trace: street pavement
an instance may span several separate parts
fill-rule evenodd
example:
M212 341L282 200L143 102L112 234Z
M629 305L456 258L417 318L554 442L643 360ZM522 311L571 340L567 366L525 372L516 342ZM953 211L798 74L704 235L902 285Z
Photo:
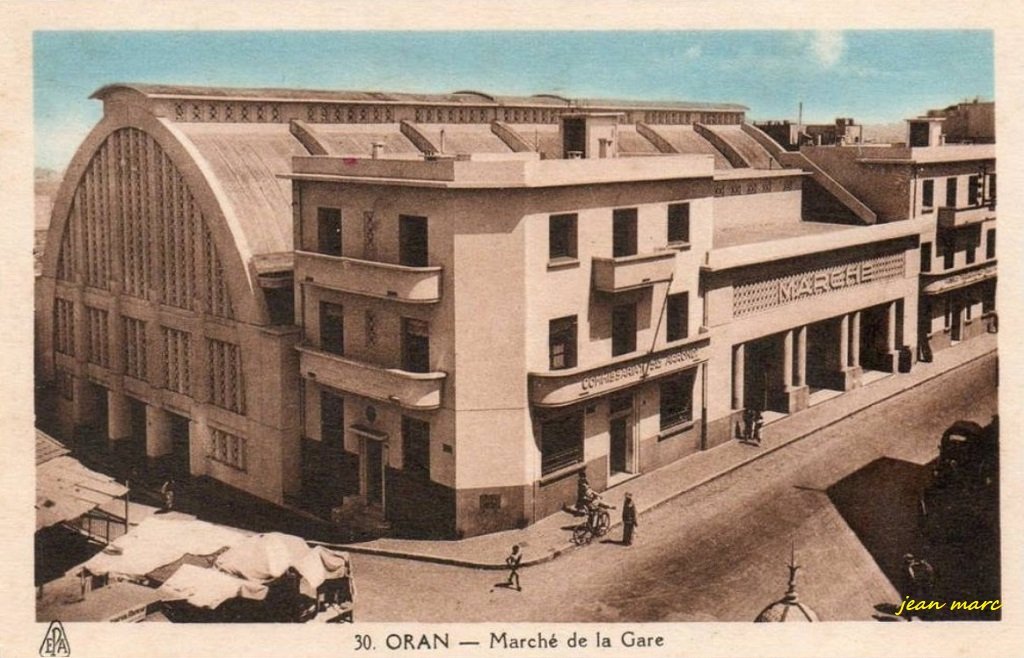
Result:
M666 502L641 516L638 542L630 548L617 544L618 530L603 541L522 570L522 593L500 587L505 574L380 556L354 555L354 566L359 588L358 608L360 621L533 621L537 622L708 621L748 621L786 591L790 551L795 548L800 599L817 611L823 620L867 620L887 617L877 609L901 600L897 589L842 514L876 514L875 518L856 518L857 524L886 523L885 505L840 510L832 500L836 485L852 474L880 469L886 473L918 473L936 456L940 435L955 419L970 419L985 425L996 412L996 355L990 354L896 396L884 400ZM871 486L871 490L859 492L859 500L891 497L892 506L905 510L916 501L916 490L895 476L846 479L845 486ZM907 533L894 532L881 557L906 552Z

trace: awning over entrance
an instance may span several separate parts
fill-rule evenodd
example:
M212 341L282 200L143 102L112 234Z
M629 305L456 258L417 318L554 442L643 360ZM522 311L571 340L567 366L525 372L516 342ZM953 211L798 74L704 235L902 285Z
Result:
M114 499L125 495L129 490L108 476L92 471L70 456L68 449L55 439L37 429L36 439L36 530L71 521Z
M997 267L994 263L968 272L964 272L932 281L923 287L922 292L926 295L935 295L944 293L948 291L965 287L984 280L997 277Z

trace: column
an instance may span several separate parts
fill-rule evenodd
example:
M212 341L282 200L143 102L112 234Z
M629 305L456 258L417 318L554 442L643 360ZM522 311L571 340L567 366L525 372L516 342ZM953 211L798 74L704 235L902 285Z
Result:
M895 352L897 312L897 302L894 301L889 304L887 311L887 323L886 350L890 353Z
M839 361L839 366L840 370L845 370L849 365L848 357L849 355L849 314L844 314L841 319L840 330Z
M794 341L793 330L789 330L784 333L783 340L783 381L786 391L790 390L794 386L793 375L793 347Z
M807 326L802 326L797 331L797 341L796 386L807 386L806 368L807 364Z
M744 398L745 368L745 348L744 344L738 344L733 349L733 409L742 409L745 403Z
M173 448L170 430L170 418L166 410L147 404L146 411L146 457L158 457L170 454Z
M130 407L127 396L123 392L111 390L107 390L107 417L108 421L107 436L110 441L116 441L122 439L129 438L131 434L131 420Z
M851 361L850 365L855 366L860 366L861 321L861 312L859 311L852 314L851 347Z

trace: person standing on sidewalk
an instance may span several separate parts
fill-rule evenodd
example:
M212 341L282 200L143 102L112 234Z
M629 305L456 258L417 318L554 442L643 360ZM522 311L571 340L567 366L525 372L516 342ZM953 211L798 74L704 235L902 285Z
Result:
M636 508L631 493L626 493L623 505L622 513L623 531L623 544L627 546L632 545L635 529L638 525L637 514Z
M587 506L588 496L590 489L588 480L585 469L578 472L577 489L576 509L580 511L585 511Z
M173 479L165 481L161 488L161 493L163 496L163 508L165 512L173 511L175 494L175 483Z
M510 589L514 587L518 591L522 591L520 581L518 570L521 563L522 555L517 544L512 546L511 553L506 559L506 563L510 570L508 578L507 585Z
M761 434L764 423L763 414L760 410L754 410L753 414L752 433L751 439L755 445L760 446L762 438Z

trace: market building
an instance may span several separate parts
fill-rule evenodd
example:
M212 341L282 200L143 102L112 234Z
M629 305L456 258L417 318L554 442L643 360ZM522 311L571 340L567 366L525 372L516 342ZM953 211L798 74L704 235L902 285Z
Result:
M211 477L275 503L299 506L344 524L416 536L462 537L527 525L575 502L576 474L583 470L598 491L734 438L744 409L761 409L767 421L912 367L919 342L920 247L935 220L923 212L896 217L859 192L857 175L845 180L806 148L791 152L747 122L741 105L497 96L471 91L435 95L111 85L96 92L105 115L74 157L56 202L38 292L40 381L50 384L50 412L64 434L88 427L128 453L171 462L182 475Z

